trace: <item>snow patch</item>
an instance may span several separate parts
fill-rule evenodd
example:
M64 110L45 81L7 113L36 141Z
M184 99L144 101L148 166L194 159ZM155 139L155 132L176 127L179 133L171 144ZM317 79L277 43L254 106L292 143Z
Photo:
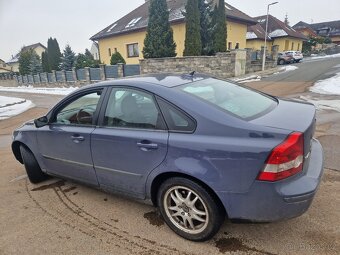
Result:
M247 40L251 39L255 39L258 38L256 34L253 32L247 32L246 34L246 38Z
M72 87L64 88L66 87L58 88L36 88L32 86L28 86L10 87L4 87L0 86L0 91L7 92L16 92L25 93L44 94L63 95L67 95L79 88L77 87Z
M288 36L288 34L282 29L277 29L272 32L270 33L269 34L270 37L275 37Z
M340 95L340 73L337 73L336 75L330 78L316 82L315 85L310 88L310 91L321 94L331 94Z
M0 120L3 120L22 113L35 106L34 105L31 101L25 99L19 98L8 97L0 96Z
M282 67L278 70L280 70L280 72L285 72L297 70L299 68L297 66L289 65L287 66Z
M319 56L312 54L313 55L309 58L314 60L316 59L320 59L331 58L336 58L340 57L340 53L336 54L330 55Z
M340 100L317 100L311 99L307 97L301 96L300 98L311 103L313 103L318 110L334 110L340 112Z

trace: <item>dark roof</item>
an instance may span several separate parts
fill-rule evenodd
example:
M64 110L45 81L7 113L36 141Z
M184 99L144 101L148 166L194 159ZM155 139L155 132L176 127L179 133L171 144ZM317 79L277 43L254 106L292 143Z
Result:
M46 51L47 48L45 46L40 43L35 43L37 44L27 45L29 46L24 46L21 51L24 51L37 48L39 46L43 47Z
M268 22L268 34L271 38L286 37L288 36L305 40L309 39L306 37L301 33L297 31L293 28L271 15L269 15ZM256 19L259 23L263 29L265 29L266 23L267 15L263 15L263 16L256 17L253 19Z
M302 21L299 22L292 27L296 29L308 28L312 29L314 31L319 35L326 36L340 36L340 20L336 20L338 21L333 21L317 23L309 24Z
M150 1L148 1L143 4L123 17L117 21L111 24L90 38L92 40L96 40L107 37L124 33L128 33L132 31L136 31L146 29L148 23L149 9ZM183 14L187 0L168 0L167 3L169 11L169 21L172 23L180 22L184 22L185 18ZM227 3L225 5L227 19L236 21L244 23L248 25L253 25L257 23L254 19Z
M249 26L248 28L246 38L248 40L265 40L265 31L260 24L255 24L257 25ZM267 40L272 40L271 37L270 38L267 34Z

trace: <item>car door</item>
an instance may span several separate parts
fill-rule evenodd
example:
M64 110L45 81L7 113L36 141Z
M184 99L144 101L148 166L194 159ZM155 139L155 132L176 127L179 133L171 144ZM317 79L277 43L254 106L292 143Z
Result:
M93 131L91 138L92 157L100 186L104 188L116 191L121 191L137 197L143 198L145 194L145 184L148 174L154 169L162 163L166 156L168 139L168 132L162 116L155 99L152 94L137 89L122 87L113 87L107 102L107 106L102 111L101 125Z
M96 89L92 90L88 90L77 95L68 100L57 108L52 114L49 125L42 127L37 135L37 139L43 159L43 164L48 173L73 179L88 183L94 185L98 185L98 183L92 161L90 143L90 138L91 134L95 128L96 119L98 115L103 89Z

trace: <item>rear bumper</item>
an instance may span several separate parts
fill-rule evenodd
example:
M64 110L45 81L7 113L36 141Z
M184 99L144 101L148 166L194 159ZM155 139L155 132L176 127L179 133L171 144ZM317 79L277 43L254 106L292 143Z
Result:
M288 179L273 183L259 181L255 181L248 193L239 194L224 192L219 192L218 195L221 199L225 207L230 219L239 219L260 222L268 222L297 217L304 213L308 209L312 202L322 177L323 171L323 152L321 144L317 140L313 140L312 145L309 164L303 172Z

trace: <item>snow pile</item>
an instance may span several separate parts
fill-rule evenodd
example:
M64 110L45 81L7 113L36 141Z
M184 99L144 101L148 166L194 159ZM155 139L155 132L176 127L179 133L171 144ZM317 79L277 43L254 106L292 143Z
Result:
M34 107L34 105L31 101L20 98L16 98L0 96L0 120L6 119L24 112L30 108Z
M256 75L252 75L247 77L241 78L237 78L231 79L234 81L240 83L246 83L250 82L261 81L261 78L263 77Z
M10 87L4 87L0 86L0 91L7 92L18 92L25 93L44 94L63 95L67 95L79 88L77 87L72 87L64 88L66 87L58 88L36 88L32 86L28 86Z
M327 79L316 82L315 85L310 88L310 91L321 94L333 94L340 95L340 73L337 73L335 76Z
M297 66L289 65L287 66L282 67L278 70L280 70L280 72L285 72L297 70L299 68Z

